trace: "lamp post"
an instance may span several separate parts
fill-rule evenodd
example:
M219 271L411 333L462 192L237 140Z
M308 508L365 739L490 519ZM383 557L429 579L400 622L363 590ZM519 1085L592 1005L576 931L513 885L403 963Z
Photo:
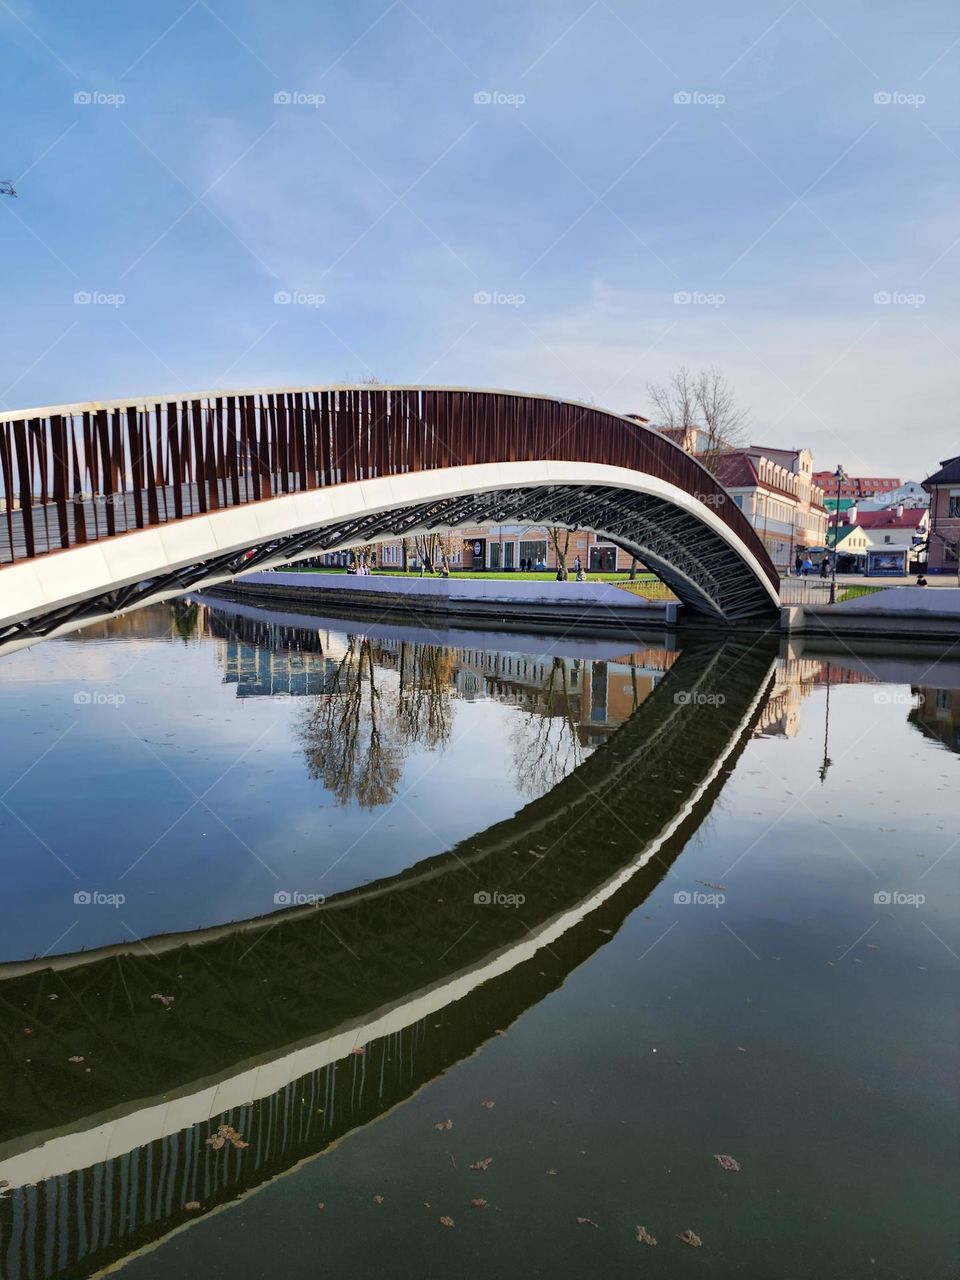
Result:
M829 768L833 763L828 754L829 720L831 677L831 663L829 660L826 665L826 698L825 721L824 751L822 763L818 771L821 783L825 782Z
M829 599L829 604L833 606L836 602L836 585L837 551L840 493L841 483L847 478L842 466L838 466L832 477L836 480L836 491L834 521L834 542L832 550L831 583Z

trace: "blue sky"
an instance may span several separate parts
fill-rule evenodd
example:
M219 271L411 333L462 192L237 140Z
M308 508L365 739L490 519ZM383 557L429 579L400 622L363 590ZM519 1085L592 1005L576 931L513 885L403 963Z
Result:
M817 465L918 478L960 447L956 402L960 339L956 308L960 259L960 10L940 0L910 7L892 3L638 3L574 0L548 3L357 0L349 5L191 0L138 5L0 0L0 86L6 117L0 176L14 178L20 198L0 200L5 302L0 398L7 407L223 387L380 380L507 387L586 399L619 411L646 411L646 386L680 363L719 365L736 384L757 442L814 448Z

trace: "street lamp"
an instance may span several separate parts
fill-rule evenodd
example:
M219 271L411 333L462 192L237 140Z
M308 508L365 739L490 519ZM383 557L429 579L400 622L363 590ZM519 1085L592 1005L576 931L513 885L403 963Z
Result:
M834 520L834 541L832 551L832 562L831 583L829 599L829 604L833 606L836 602L836 583L837 551L840 493L842 482L848 478L840 465L832 475L836 483L836 490Z

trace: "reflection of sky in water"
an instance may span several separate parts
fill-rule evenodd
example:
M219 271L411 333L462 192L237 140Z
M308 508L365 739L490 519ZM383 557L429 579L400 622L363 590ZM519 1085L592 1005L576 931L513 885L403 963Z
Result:
M516 1018L497 1006L519 971L485 987L479 1050L467 1035L465 1060L431 1077L430 1045L448 1036L445 1009L429 1017L412 1063L427 1074L407 1103L235 1206L232 1217L213 1214L129 1262L133 1280L158 1280L172 1273L271 1274L281 1250L285 1275L313 1276L320 1251L331 1274L376 1274L384 1256L411 1256L424 1275L449 1271L435 1217L452 1210L459 1232L484 1231L484 1255L499 1274L628 1274L636 1268L635 1221L653 1229L674 1270L703 1262L718 1276L804 1271L813 1250L830 1275L949 1275L956 1140L954 1112L956 1032L958 801L959 666L924 677L928 659L899 660L895 683L833 683L828 696L817 661L780 668L772 701L698 829L640 906L599 910L581 923L597 949L569 968L546 946L530 962L551 989ZM277 887L331 891L404 868L511 813L528 798L516 775L515 730L532 716L494 701L456 702L449 742L439 750L409 749L390 806L341 805L308 773L300 727L313 699L237 698L237 686L224 683L215 643L91 639L43 646L0 661L0 733L23 748L2 761L0 792L28 770L6 798L50 850L0 808L4 956L91 945L133 930L143 933L270 911ZM122 910L73 907L76 886L128 893ZM76 689L126 694L123 707L73 705ZM689 1227L702 1235L705 1249L686 1265L672 1234ZM603 708L614 723L626 672L613 664ZM472 1218L466 1203L479 1177L498 1212ZM736 1177L717 1171L712 1152L731 1152L744 1166ZM230 823L232 835L202 803L176 823L193 799L176 774ZM923 896L922 907L875 901L881 893ZM490 1174L470 1175L464 1161L492 1154ZM582 1213L600 1222L602 1232L577 1231ZM456 1121L449 1140L434 1131L440 1117ZM721 893L719 906L676 898ZM75 882L50 852L66 857L81 877ZM863 674L874 664L849 655L844 660ZM927 700L916 710L911 685L922 686ZM149 848L123 882L119 873ZM645 804L642 772L634 803Z
M272 912L277 890L330 894L402 870L509 815L548 786L516 762L529 752L543 719L517 707L490 700L452 700L449 737L438 748L407 743L396 771L392 803L343 804L308 772L302 729L317 701L312 697L238 696L238 686L224 681L223 642L211 638L171 640L160 626L158 638L79 638L50 642L0 659L0 735L19 746L0 763L0 787L10 808L0 808L0 872L5 880L2 958L93 946L131 936L195 927ZM560 720L554 724L550 763L565 773L578 759ZM385 735L398 682L395 672L375 668ZM123 906L91 905L79 910L72 899L78 890L125 895ZM332 636L336 653L342 653L346 636ZM74 703L77 693L92 697L86 706ZM124 697L119 707L103 699Z
M115 637L59 641L7 656L0 663L0 733L19 750L5 754L0 780L9 808L0 808L0 855L5 886L2 954L5 958L92 946L130 936L196 927L270 912L278 890L331 894L400 871L507 816L549 785L529 773L544 718L500 701L452 699L448 738L437 747L407 742L393 771L391 803L344 804L308 771L303 730L317 699L244 696L224 678L224 642L208 637L188 641ZM837 685L831 689L829 754L833 763L821 784L826 690L818 686L790 722L794 735L754 740L672 878L678 888L697 878L725 884L760 932L779 930L797 913L826 932L840 918L893 935L905 926L903 913L877 913L872 895L885 889L928 893L924 924L936 930L957 834L956 757L908 722L910 686ZM376 664L380 723L388 740L398 676ZM122 907L74 905L77 890L126 895ZM576 761L552 741L544 752L562 776ZM627 689L629 669L610 664L610 691ZM332 635L333 653L342 654L346 637ZM75 705L78 690L93 696L90 705ZM119 707L101 701L117 693L125 699Z

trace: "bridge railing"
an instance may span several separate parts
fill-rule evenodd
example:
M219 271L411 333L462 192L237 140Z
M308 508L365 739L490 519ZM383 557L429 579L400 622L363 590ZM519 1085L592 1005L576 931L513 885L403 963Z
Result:
M38 411L38 416L0 415L0 565L217 510L340 483L467 464L549 460L586 461L642 471L678 486L713 511L750 549L775 587L779 578L759 538L730 496L706 469L663 435L632 420L585 405L525 394L452 389L365 386L206 395L177 400L65 406Z

